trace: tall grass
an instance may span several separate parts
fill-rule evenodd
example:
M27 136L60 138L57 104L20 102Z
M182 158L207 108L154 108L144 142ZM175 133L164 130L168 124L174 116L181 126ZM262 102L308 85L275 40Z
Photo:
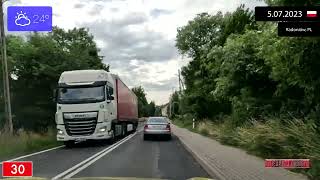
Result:
M278 120L270 120L265 123L256 123L252 126L237 128L237 136L235 137L240 146L252 153L260 156L264 158L274 158L311 159L312 163L312 168L304 171L311 179L320 179L320 136L317 132L314 123L310 122L306 123L301 120L293 119L295 120L287 120L283 123Z
M301 158L306 159L311 159L312 163L311 168L307 170L295 170L307 174L312 179L320 179L320 136L317 132L315 124L311 121L302 122L304 120L292 119L288 120L278 119L270 119L265 122L252 122L249 124L244 125L240 127L234 127L230 121L226 120L222 123L214 123L209 120L205 120L198 122L194 131L218 140L223 144L226 144L240 147L248 151L249 153L254 154L263 158L279 158L286 159L288 158L297 159ZM181 123L179 119L173 122L177 122L182 126L189 123Z
M55 132L51 129L47 134L43 134L43 135L30 132L28 132L22 131L15 135L9 135L5 133L0 134L0 160L6 160L10 158L15 157L19 155L22 155L45 149L59 145L60 144L56 141Z

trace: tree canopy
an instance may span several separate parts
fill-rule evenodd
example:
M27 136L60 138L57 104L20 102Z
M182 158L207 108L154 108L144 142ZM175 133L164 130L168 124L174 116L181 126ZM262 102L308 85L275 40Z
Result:
M52 100L52 93L58 81L60 74L64 71L70 70L93 69L104 69L109 71L109 67L102 62L103 58L98 55L99 51L93 39L93 36L84 28L76 28L66 31L57 27L55 27L51 33L45 34L33 33L25 38L17 36L7 36L7 48L10 74L13 74L10 80L13 118L15 128L22 127L29 130L44 131L50 126L54 125L55 104ZM2 90L2 82L1 84L1 92Z
M186 85L186 89L180 99L180 106L184 106L183 110L200 118L212 118L223 114L232 116L236 124L242 123L251 118L260 119L265 116L277 114L290 114L298 117L314 113L319 111L319 91L320 75L318 70L320 66L319 59L319 50L320 43L319 38L298 38L278 37L276 23L255 23L253 13L242 5L237 10L231 13L223 14L219 12L213 16L206 13L200 14L186 25L178 29L176 46L181 54L188 56L193 60L181 70ZM267 3L286 5L292 1L267 1ZM296 5L300 4L297 0Z
M156 113L156 106L154 102L155 101L150 101L152 102L148 103L146 96L145 90L140 86L132 88L132 90L136 95L138 99L138 111L139 117L145 117L154 116Z

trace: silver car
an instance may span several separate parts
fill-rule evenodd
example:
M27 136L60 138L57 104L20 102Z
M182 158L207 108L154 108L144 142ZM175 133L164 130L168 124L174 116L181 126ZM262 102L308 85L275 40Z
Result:
M154 136L163 136L167 138L169 141L171 138L171 130L170 123L167 119L166 117L149 117L145 124L144 129L144 140L147 140L149 137Z

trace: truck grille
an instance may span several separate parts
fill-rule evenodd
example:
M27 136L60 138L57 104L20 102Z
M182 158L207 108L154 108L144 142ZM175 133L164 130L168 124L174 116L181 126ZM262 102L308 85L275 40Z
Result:
M73 118L71 119L64 117L64 122L67 134L70 136L86 136L91 135L94 133L97 123L97 117L91 117Z

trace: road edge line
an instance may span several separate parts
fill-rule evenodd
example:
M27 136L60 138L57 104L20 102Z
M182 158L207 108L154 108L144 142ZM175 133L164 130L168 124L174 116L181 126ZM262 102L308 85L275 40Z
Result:
M25 155L12 159L0 162L0 164L1 166L3 162L9 162L21 159L32 156L44 153L50 151L64 147L64 145L59 146L48 149L42 150L43 151L36 152L29 154Z
M211 177L212 178L218 178L220 180L226 180L221 173L216 170L210 166L210 164L203 159L199 154L192 150L193 149L184 142L183 141L181 137L179 137L176 133L176 136L184 147L195 159L200 165Z
M104 156L111 152L112 151L117 148L121 145L126 142L132 138L136 135L136 134L136 133L129 136L128 137L128 138L115 146L112 147L96 157L85 164L72 172L64 177L63 179L68 179L72 177L80 172L92 164L100 159Z
M130 135L131 136L128 136L113 144L100 151L84 160L75 165L64 171L51 178L51 180L61 179L69 174L70 172L75 170L79 168L96 157L102 154L109 149L115 146L123 141L124 141L128 138L132 136ZM137 134L135 133L133 134L132 135L133 135Z

